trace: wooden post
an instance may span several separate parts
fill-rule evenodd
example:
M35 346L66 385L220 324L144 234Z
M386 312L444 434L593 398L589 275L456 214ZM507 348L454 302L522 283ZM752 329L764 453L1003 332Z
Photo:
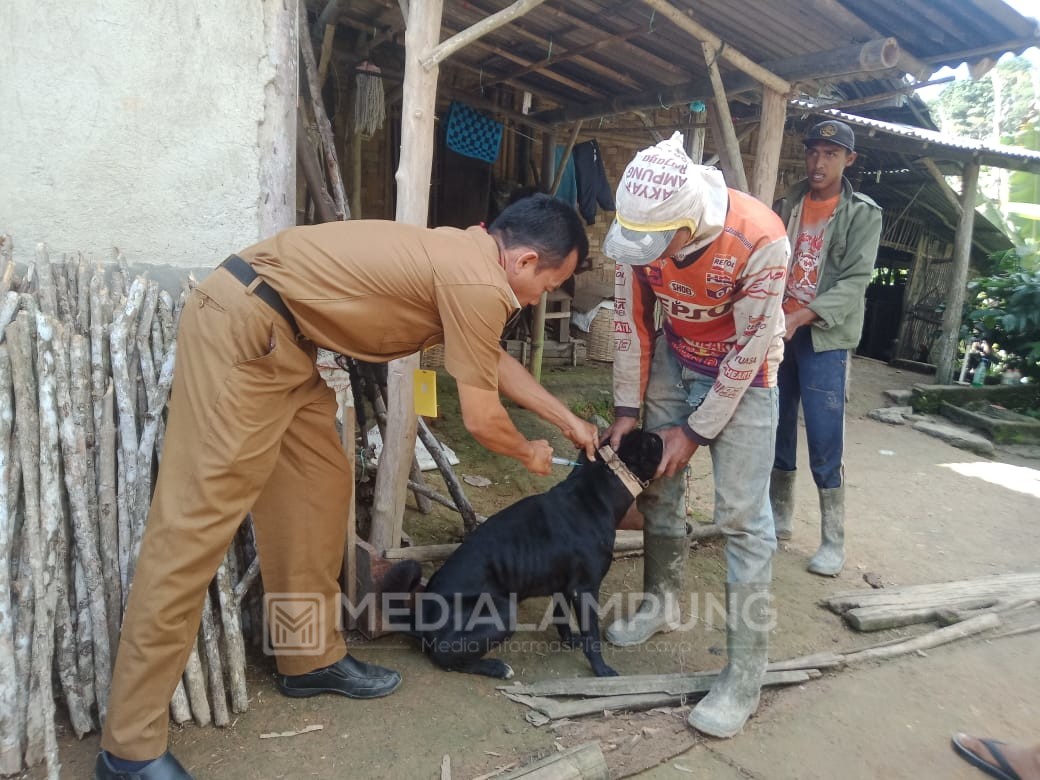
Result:
M705 124L707 120L707 113L706 108L699 111L693 111L691 114L693 123L696 125L692 130L690 136L687 140L689 155L695 164L701 164L704 158L705 128Z
M439 36L444 0L407 3L405 42L405 73L402 97L401 157L396 175L397 191L397 221L426 227L429 207L429 192L433 155L436 88L439 70L436 64L426 70L420 60L436 46ZM409 473L413 456L417 423L413 397L413 376L420 363L419 354L390 362L388 369L388 410L387 431L376 480L370 543L380 552L399 545Z
M748 187L739 145L729 109L727 97L717 62L718 52L708 43L702 45L706 64L707 64L714 94L716 111L712 112L712 130L724 169L729 167L728 185L746 192Z
M961 211L955 236L953 260L954 266L937 350L936 367L936 384L948 384L952 382L967 278L969 267L975 211L975 203L979 172L978 162L964 164L961 200Z
M762 93L761 120L759 127L755 162L750 191L752 195L768 205L773 202L778 174L780 155L783 142L783 132L786 119L786 96L763 86Z

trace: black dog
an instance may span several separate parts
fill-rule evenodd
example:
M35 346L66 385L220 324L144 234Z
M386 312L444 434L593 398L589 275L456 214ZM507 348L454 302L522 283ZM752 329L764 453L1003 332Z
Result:
M662 456L663 444L658 435L635 430L624 437L616 454L605 446L596 461L588 462L583 453L579 464L566 479L543 494L527 497L491 516L468 537L431 578L424 593L418 594L409 632L420 638L423 650L442 668L506 679L512 676L512 669L502 661L482 657L515 631L517 603L532 596L554 596L554 622L565 646L581 646L597 676L617 675L602 659L597 609L600 585L612 562L616 528L638 493L655 472ZM388 574L388 580L418 579L418 563L404 561ZM580 635L573 637L564 603L577 617Z

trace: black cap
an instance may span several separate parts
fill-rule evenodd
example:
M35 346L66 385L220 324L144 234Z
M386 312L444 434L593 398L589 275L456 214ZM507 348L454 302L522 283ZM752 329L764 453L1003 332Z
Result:
M802 142L807 146L816 141L825 141L837 144L850 151L855 151L855 136L853 130L845 123L835 120L825 120L812 127Z

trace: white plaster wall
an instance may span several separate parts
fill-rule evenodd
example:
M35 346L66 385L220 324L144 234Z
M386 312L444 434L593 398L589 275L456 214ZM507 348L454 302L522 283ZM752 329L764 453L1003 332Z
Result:
M32 260L37 242L45 242L54 260L66 252L82 251L104 261L116 246L131 264L168 264L180 267L209 267L268 233L293 223L295 183L296 2L277 0L225 0L215 3L150 0L6 0L0 4L0 231L13 237L16 261Z

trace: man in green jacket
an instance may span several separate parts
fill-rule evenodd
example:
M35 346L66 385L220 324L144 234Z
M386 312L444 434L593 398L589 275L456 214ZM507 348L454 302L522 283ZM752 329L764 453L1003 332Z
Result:
M843 461L845 392L850 351L859 343L864 317L866 288L871 279L881 232L882 211L868 196L855 192L843 174L856 160L854 132L846 123L828 119L813 126L804 140L807 178L799 182L773 207L787 226L792 252L783 304L786 317L785 354L778 373L779 419L770 493L777 539L791 538L799 403L803 408L811 472L818 490L821 513L821 546L809 563L808 571L825 576L838 576L844 564L844 496Z

